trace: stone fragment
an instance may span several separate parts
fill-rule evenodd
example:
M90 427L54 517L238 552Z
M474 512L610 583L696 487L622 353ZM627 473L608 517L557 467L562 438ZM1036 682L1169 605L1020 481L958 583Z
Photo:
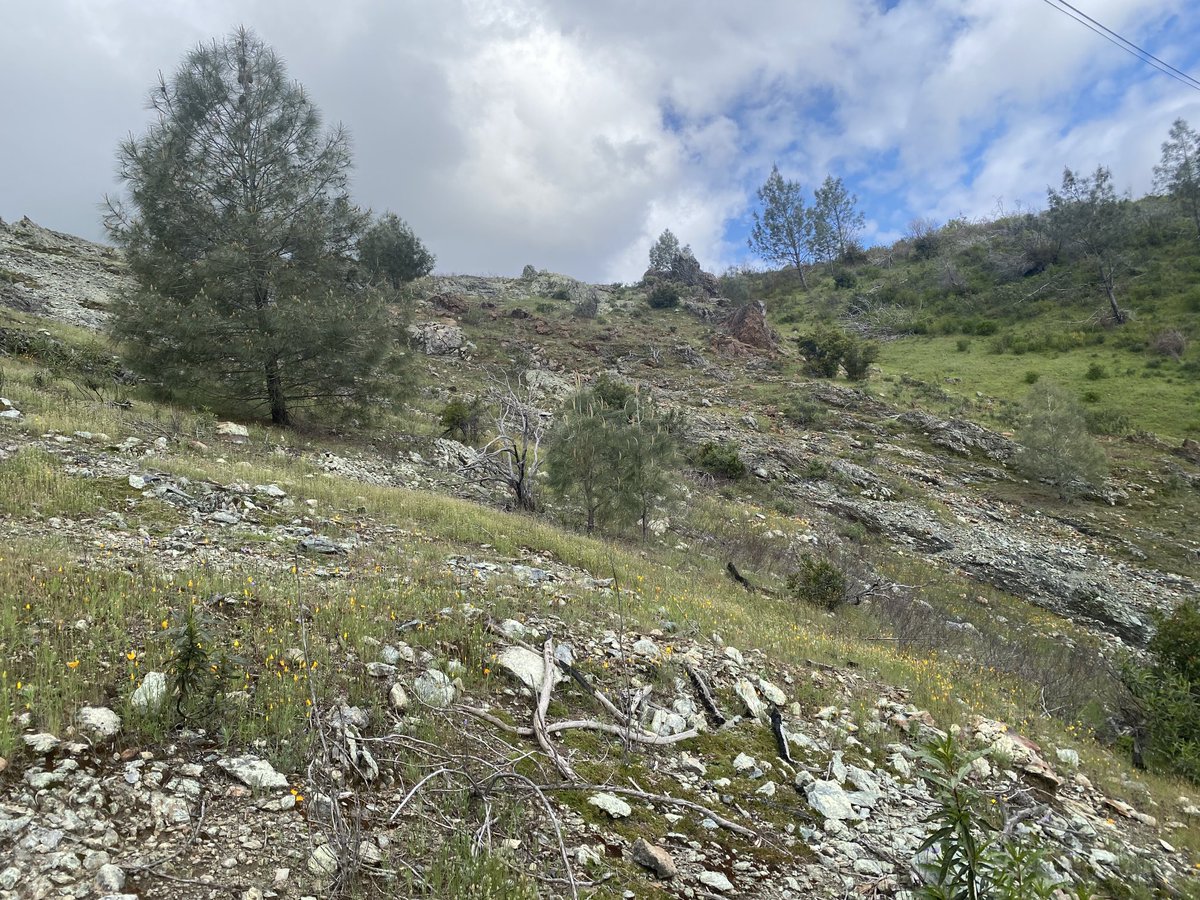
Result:
M125 885L126 875L123 869L111 863L106 863L99 868L94 878L93 883L97 892L102 894L117 893L121 891Z
M546 666L542 655L522 647L510 646L501 651L496 660L496 666L523 684L536 694L540 694L544 684ZM550 668L552 683L552 687L560 681L562 677L557 665Z
M642 838L637 838L631 849L631 859L636 863L653 872L660 878L664 880L671 880L677 875L678 869L671 855L664 849L649 842Z
M734 886L728 878L722 873L709 870L705 870L700 874L698 879L700 883L713 890L722 893L726 893L733 890Z
M398 682L393 684L389 692L389 701L393 709L401 713L406 711L409 704L409 700L403 686Z
M256 756L248 754L232 758L223 758L218 760L218 765L233 777L255 790L274 790L288 788L287 777L277 771L270 763Z
M765 720L768 714L766 705L762 701L753 685L745 678L737 680L733 691L741 700L748 714L754 719Z
M156 712L161 708L167 692L167 682L165 674L157 671L151 671L146 674L142 682L131 696L131 703L134 708L142 712L151 713Z
M758 678L758 688L767 701L779 707L784 707L787 703L787 698L785 693L779 687L764 679Z
M853 811L850 797L835 780L817 780L806 786L805 790L809 805L826 819L838 820L855 819L862 818Z
M611 793L602 792L590 796L587 802L605 812L612 818L623 818L632 815L632 808L627 803Z
M23 740L25 744L32 752L43 755L50 753L62 743L55 735L47 733L38 733L30 735L24 735Z
M753 770L757 764L755 758L740 752L733 762L733 766L736 772L740 773L745 773Z
M119 715L112 710L105 707L83 707L77 715L76 721L78 726L83 733L95 740L107 740L116 736L121 728L121 720Z
M415 679L413 686L415 692L419 700L429 706L437 708L445 708L453 704L456 694L456 690L454 685L445 673L437 669L428 669Z
M312 851L307 862L308 870L318 877L328 877L334 875L339 867L339 861L336 852L327 844L322 844Z
M249 442L249 432L246 427L232 422L219 422L216 426L216 433L217 437L227 442L240 444Z
M506 619L497 626L501 634L509 640L524 640L528 633L528 628L520 622L513 619Z

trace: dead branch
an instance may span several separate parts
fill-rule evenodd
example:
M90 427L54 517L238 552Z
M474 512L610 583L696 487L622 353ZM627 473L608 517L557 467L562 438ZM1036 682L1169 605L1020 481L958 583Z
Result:
M720 826L757 842L760 836L754 831L721 816L709 808L695 802L633 789L616 787L609 785L577 783L568 784L540 785L539 788L544 791L576 790L581 791L598 791L629 796L648 801L685 808L702 813L710 818Z
M685 664L685 669L709 715L718 726L724 725L727 720L719 708L708 684L700 672L690 664Z

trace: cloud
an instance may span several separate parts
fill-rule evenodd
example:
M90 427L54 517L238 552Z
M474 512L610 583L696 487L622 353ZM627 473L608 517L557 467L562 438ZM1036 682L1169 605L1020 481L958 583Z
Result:
M10 125L0 176L0 216L28 215L51 227L99 238L98 202L113 188L114 150L121 137L146 127L144 99L159 70L171 72L192 46L246 23L281 53L330 121L343 121L355 140L354 192L360 203L404 216L436 253L442 270L515 273L527 262L593 279L636 279L653 239L668 226L713 270L747 258L744 237L754 192L773 164L811 188L830 172L844 176L868 215L870 238L894 237L915 216L983 215L1004 204L1040 204L1065 165L1087 170L1102 161L1136 194L1148 189L1158 147L1176 116L1200 123L1200 95L1150 70L1043 3L997 4L992 0L844 0L762 0L750 7L716 0L593 3L586 0L348 0L335 8L318 0L154 3L144 0L46 0L11 4L0 39L0 78L20 88L0 94L0 120ZM1088 13L1185 69L1196 62L1197 31L1182 0L1088 0Z

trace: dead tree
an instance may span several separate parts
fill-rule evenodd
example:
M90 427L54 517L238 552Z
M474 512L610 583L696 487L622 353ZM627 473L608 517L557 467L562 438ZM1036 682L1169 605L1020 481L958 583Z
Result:
M525 374L515 378L507 377L493 382L493 391L498 395L493 426L496 434L463 469L463 473L483 484L500 484L509 492L518 508L530 511L537 510L536 480L542 461L542 443L550 423L551 415L537 408L532 401L532 389Z

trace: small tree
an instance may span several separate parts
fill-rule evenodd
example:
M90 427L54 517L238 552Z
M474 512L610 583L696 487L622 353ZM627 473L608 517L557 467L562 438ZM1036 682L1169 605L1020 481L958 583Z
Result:
M865 225L865 217L857 209L857 196L849 193L840 177L827 176L821 187L814 192L814 206L812 210L813 232L813 245L816 256L832 264L836 260L848 257L858 246L858 238Z
M1112 184L1111 171L1100 165L1091 176L1079 176L1068 168L1064 169L1061 190L1048 189L1049 210L1048 215L1051 228L1062 243L1075 248L1092 267L1109 302L1114 323L1123 324L1128 317L1118 304L1115 291L1116 280L1127 268L1124 252L1130 233L1128 202L1117 197Z
M747 244L764 259L785 265L793 265L799 275L803 289L808 289L804 266L812 262L815 242L814 221L811 212L806 208L801 187L798 181L784 180L777 166L773 166L771 174L756 193L762 209L753 213L754 226Z
M399 345L384 297L354 284L353 250L367 218L348 198L349 139L340 127L323 132L318 112L300 86L288 78L282 61L250 32L241 28L227 39L194 49L171 80L161 79L150 100L157 118L143 137L127 139L119 149L119 176L129 190L128 204L110 198L106 226L123 250L138 288L116 299L111 327L135 369L151 380L188 385L215 398L264 406L276 424L290 424L296 406L324 401L360 404L389 392Z
M549 415L538 409L534 402L534 391L526 374L495 381L496 405L497 411L493 420L494 438L488 442L464 469L464 474L475 477L480 484L499 484L511 494L517 507L528 512L538 509L537 484L543 460L543 444L548 428Z
M1107 471L1107 462L1103 451L1088 431L1085 415L1077 403L1054 383L1041 379L1031 388L1022 405L1022 420L1017 436L1020 447L1016 460L1018 467L1029 477L1045 481L1055 486L1063 499L1071 499L1087 486L1101 483Z
M1154 169L1155 187L1173 198L1184 212L1190 217L1200 238L1200 134L1191 128L1181 117L1173 123L1168 140L1162 144L1160 162Z
M367 272L374 278L383 280L394 288L429 274L435 265L436 257L427 249L408 224L393 213L387 213L368 229L359 243L360 260Z
M680 245L678 239L669 229L665 229L649 250L649 269L655 272L666 273L671 269L672 263L680 251Z

